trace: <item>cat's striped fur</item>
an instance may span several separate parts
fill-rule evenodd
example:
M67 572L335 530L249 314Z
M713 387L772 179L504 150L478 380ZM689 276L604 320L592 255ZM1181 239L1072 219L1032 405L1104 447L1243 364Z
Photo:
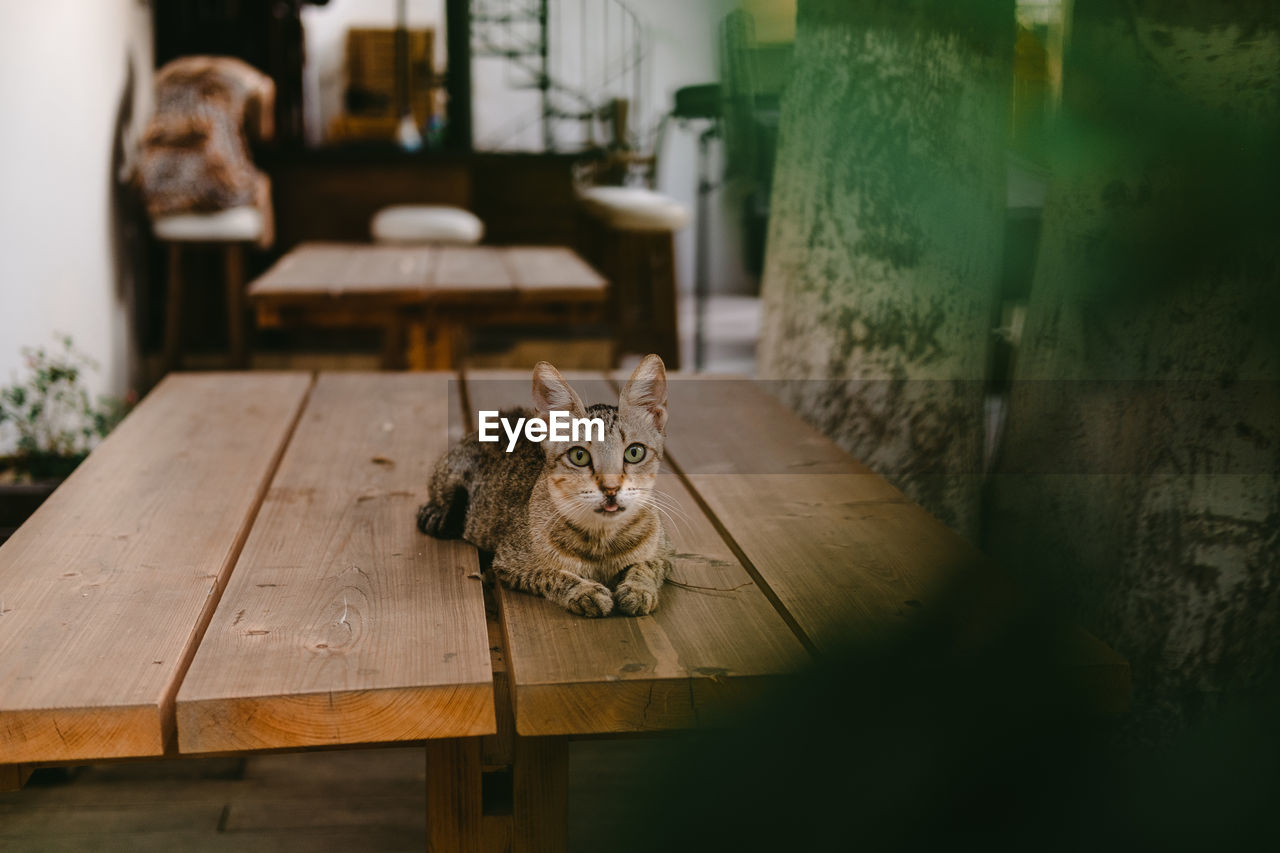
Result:
M669 572L671 549L655 505L653 489L662 458L667 411L665 367L658 356L650 355L638 366L622 392L617 407L599 403L588 408L553 366L541 361L532 373L536 411L520 410L501 414L513 422L518 417L545 417L552 410L568 411L573 417L602 418L605 426L603 440L535 443L522 436L510 454L501 442L480 442L474 432L457 444L438 462L429 486L429 501L419 508L417 520L421 532L440 538L462 538L494 554L493 569L498 579L509 587L545 597L583 616L606 616L616 607L628 615L646 615L658 607L660 589ZM624 455L637 444L644 448L643 459L632 462ZM588 464L574 464L578 447L590 454Z

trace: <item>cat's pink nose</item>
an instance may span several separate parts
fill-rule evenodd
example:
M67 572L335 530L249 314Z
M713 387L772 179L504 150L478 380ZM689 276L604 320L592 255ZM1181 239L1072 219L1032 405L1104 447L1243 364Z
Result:
M601 492L608 497L615 497L619 491L619 486L611 486L601 485Z

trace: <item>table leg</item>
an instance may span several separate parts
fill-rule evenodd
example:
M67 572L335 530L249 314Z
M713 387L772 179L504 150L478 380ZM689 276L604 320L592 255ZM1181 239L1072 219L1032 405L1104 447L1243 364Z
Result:
M433 853L480 853L482 841L482 816L480 742L479 738L429 740L426 747L428 852Z
M408 369L416 371L422 371L430 369L431 354L430 349L430 338L431 330L425 317L414 317L407 322L408 339L407 358Z
M180 244L171 241L168 246L168 271L164 355L164 371L172 371L180 367L181 357L183 284L182 277L182 256Z
M382 355L382 370L395 370L404 369L406 362L406 333L407 321L402 316L395 316L388 322L384 332L384 347Z
M244 247L238 243L231 243L226 246L224 255L227 304L230 358L232 366L237 369L243 369L247 364L247 352L245 323L244 262Z
M654 351L662 357L668 370L678 370L680 365L678 322L678 310L674 263L674 232L662 232L646 236L646 268L649 274L652 317L651 331ZM700 363L695 369L701 369Z
M32 773L32 766L23 764L0 764L0 792L21 790Z
M455 366L455 353L457 349L459 335L457 326L445 317L436 317L430 325L430 356L428 370L452 370Z
M515 759L513 767L513 826L512 853L563 853L567 849L568 823L568 739L562 736L548 737L518 737L515 743Z
M457 324L447 318L429 312L426 316L415 317L408 321L408 365L410 370L452 370L455 366L455 353L459 337L460 330Z

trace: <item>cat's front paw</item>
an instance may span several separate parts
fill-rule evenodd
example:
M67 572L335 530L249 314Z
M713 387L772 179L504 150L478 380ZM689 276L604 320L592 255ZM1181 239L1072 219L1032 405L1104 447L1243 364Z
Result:
M607 616L613 609L614 601L609 589L600 583L592 581L583 581L568 591L565 597L564 605L569 611L578 615L589 617L600 617Z
M617 587L614 593L614 598L620 610L628 615L635 616L647 615L655 611L658 605L658 594L656 588L637 582L625 581Z

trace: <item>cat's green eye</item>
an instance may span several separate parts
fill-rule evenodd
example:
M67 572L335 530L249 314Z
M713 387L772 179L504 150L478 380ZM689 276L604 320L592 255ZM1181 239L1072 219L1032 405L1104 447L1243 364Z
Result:
M577 466L582 467L587 465L591 462L591 457L588 451L582 447L573 447L568 452L568 457L571 463Z
M628 462L633 463L637 463L641 461L645 458L647 450L643 444L637 443L633 443L626 448L624 452L624 459Z

